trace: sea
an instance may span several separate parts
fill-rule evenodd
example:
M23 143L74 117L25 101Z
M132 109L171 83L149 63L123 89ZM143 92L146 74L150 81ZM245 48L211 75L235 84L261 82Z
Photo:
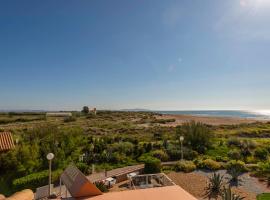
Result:
M270 118L270 110L257 110L251 111L233 110L188 110L184 111L154 111L161 114L184 115L203 116L223 117L236 117L241 118L252 119L269 120Z

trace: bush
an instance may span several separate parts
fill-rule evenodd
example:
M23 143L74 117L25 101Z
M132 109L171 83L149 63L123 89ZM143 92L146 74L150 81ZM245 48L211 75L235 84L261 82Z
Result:
M260 162L259 165L259 169L258 173L261 175L265 176L266 175L270 175L270 162L269 161L267 162Z
M78 163L76 163L77 168L83 173L86 175L89 175L91 172L91 167L88 165L84 163L80 162Z
M151 155L156 158L157 158L162 161L168 161L169 157L167 153L162 150L156 150L152 152L151 151Z
M189 160L193 160L197 158L199 154L198 153L197 151L192 150L188 149L184 149L183 153L184 159Z
M229 146L235 146L240 147L241 145L241 140L238 138L233 137L233 138L228 139L227 144Z
M254 153L254 157L255 157L261 160L266 160L267 158L269 153L268 152L265 148L257 148Z
M183 171L187 173L187 172L191 172L195 170L196 168L196 164L195 166L194 162L190 161L181 161L177 162L175 166L175 170L178 172L179 171Z
M239 150L235 149L234 149L228 152L229 159L230 158L234 160L238 160L241 159L241 154Z
M49 184L48 183L48 174L49 174L48 170L47 170L40 172L31 174L14 180L12 183L12 186L15 191L21 190L26 188L34 190L38 187ZM59 178L62 172L62 170L59 170L52 172L52 183L53 183L59 180Z
M218 162L227 162L229 160L228 157L216 156L215 160Z
M76 117L74 116L67 116L69 117L65 117L64 120L65 123L72 122L76 121Z
M230 174L232 178L231 181L236 183L237 185L238 183L238 178L243 172L247 171L246 166L245 168L245 163L241 161L231 160L233 161L230 161L227 165L227 170L228 174Z
M169 148L167 151L168 154L170 158L170 160L177 160L181 159L181 151L177 149L173 148Z
M245 163L241 161L231 160L232 161L228 162L226 166L227 170L232 169L230 168L235 168L239 169L239 171L243 172L247 171L246 166L245 168Z
M215 161L211 159L207 159L203 161L202 164L202 168L210 170L219 170L221 168L221 164L220 163Z
M211 145L212 132L205 124L194 122L196 121L191 121L193 122L185 123L181 126L178 126L177 129L177 134L179 135L183 135L185 138L184 142L186 146L188 146L194 150L200 153L204 153Z
M107 187L101 180L100 182L96 182L95 185L101 192L108 192L108 188Z
M146 174L159 173L161 172L161 161L159 159L151 157L148 157L144 162L145 166L144 171Z

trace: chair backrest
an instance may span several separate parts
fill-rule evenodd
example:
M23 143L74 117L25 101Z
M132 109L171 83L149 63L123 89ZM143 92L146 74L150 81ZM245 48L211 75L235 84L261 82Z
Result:
M40 187L36 189L35 198L37 200L45 198L49 196L49 185L45 185L45 186ZM53 188L53 184L51 184L51 188Z

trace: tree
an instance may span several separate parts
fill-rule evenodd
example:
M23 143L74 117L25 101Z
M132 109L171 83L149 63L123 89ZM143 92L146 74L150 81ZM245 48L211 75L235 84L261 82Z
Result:
M213 198L217 199L220 194L221 196L222 192L223 180L223 176L219 175L221 174L214 173L210 178L209 176L208 186L207 184L206 190L206 194L205 194L209 199Z
M200 153L204 153L210 146L211 143L210 140L212 137L212 132L206 125L199 122L191 121L192 122L185 123L181 126L178 126L177 129L177 138L181 135L183 135L185 139L184 141L187 146Z
M85 114L88 114L89 112L89 107L88 106L84 106L81 112Z

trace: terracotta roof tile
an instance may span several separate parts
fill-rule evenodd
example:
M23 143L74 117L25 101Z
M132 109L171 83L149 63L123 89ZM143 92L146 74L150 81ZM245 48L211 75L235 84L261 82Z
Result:
M6 151L11 149L14 148L14 144L12 136L13 135L9 132L0 132L0 152L2 151Z

